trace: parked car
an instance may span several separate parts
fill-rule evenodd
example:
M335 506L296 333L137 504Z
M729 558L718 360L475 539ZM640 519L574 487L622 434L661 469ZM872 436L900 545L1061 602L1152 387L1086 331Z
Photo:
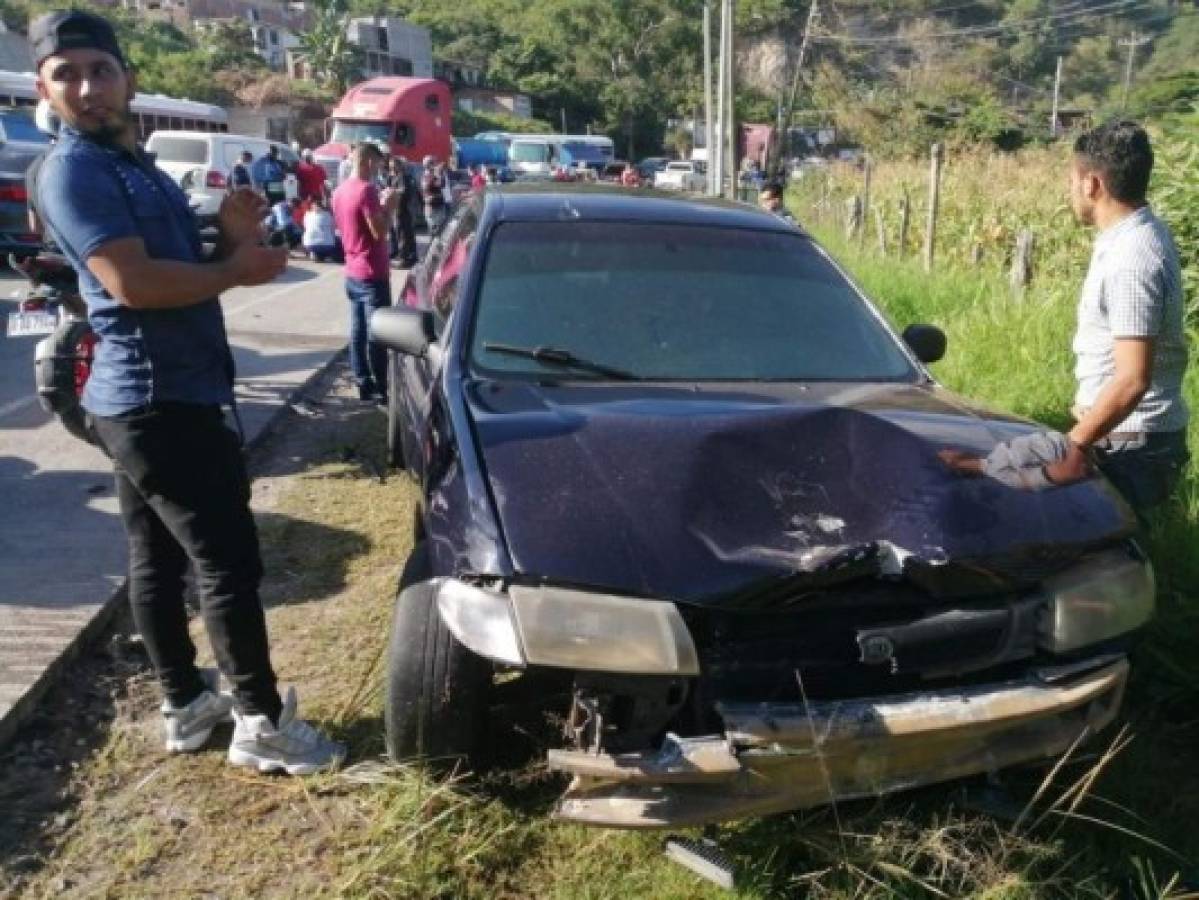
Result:
M653 180L653 187L662 190L671 190L693 192L703 192L706 187L706 170L703 163L694 161L672 161L662 170L656 173Z
M1133 539L1136 519L1103 477L1035 491L956 473L942 452L984 454L1038 426L979 407L939 386L925 367L945 351L944 335L932 326L910 325L900 337L814 241L793 226L752 207L604 188L518 187L476 195L457 211L406 284L399 305L374 312L371 334L391 351L388 433L391 457L420 484L414 547L401 576L392 629L384 714L387 744L395 758L465 759L481 766L513 690L565 723L563 745L548 752L548 768L574 776L556 812L567 820L626 827L697 824L886 793L1048 757L1107 726L1116 715L1128 671L1125 649L1154 606L1152 569Z
M278 148L281 161L292 168L300 161L295 152L286 144L256 137L216 132L160 130L151 134L146 145L147 150L155 154L157 164L186 191L202 226L209 226L215 223L220 204L228 191L227 177L243 151L249 150L255 160L267 154L272 145Z
M50 148L49 138L37 129L29 114L22 110L0 110L0 259L6 259L10 253L20 257L36 255L41 246L41 239L29 228L25 173L32 161Z
M664 169L672 160L667 157L648 157L640 161L636 167L643 181L652 183L656 173Z

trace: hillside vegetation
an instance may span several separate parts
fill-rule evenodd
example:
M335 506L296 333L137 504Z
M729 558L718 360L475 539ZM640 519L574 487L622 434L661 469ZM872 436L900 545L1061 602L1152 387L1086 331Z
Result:
M1126 51L1118 42L1135 31L1153 40L1137 49L1128 113L1155 118L1199 98L1199 79L1191 60L1199 41L1199 9L1165 0L955 0L821 0L805 68L797 86L794 69L810 0L738 0L738 115L745 121L776 122L780 100L786 108L796 85L796 122L837 126L841 139L858 141L887 156L918 152L935 138L1016 146L1047 134L1056 57L1063 56L1062 102L1106 117L1120 110ZM671 120L689 118L703 109L701 0L461 0L450 5L434 0L397 0L384 4L354 0L360 11L394 10L432 29L436 53L482 67L494 83L519 88L535 97L535 113L557 123L563 110L572 131L591 126L618 139L618 152L631 156L658 149Z
M816 0L819 9L804 70L796 82L795 63L811 0L738 0L738 116L744 121L777 121L779 106L789 108L794 88L796 123L836 126L841 140L861 142L878 155L919 154L934 139L1015 147L1047 134L1055 63L1063 57L1062 102L1107 117L1123 108L1136 116L1158 118L1199 99L1199 74L1192 62L1199 41L1199 8L1176 0L826 0ZM579 132L588 128L613 135L623 157L658 152L673 123L702 112L702 0L331 0L312 0L313 32L302 40L319 75L317 83L271 80L282 94L330 101L359 76L360 59L352 45L332 40L349 15L401 15L431 29L435 57L478 66L494 86L519 89L533 97L535 117ZM254 52L248 24L235 20L195 33L137 17L119 8L94 5L116 22L144 90L226 104L253 93L268 71ZM23 30L32 16L57 4L50 0L0 0L0 17L12 30ZM1133 88L1125 105L1122 82L1128 52L1119 42L1135 33L1151 40L1135 50ZM89 7L87 0L69 0L69 5Z

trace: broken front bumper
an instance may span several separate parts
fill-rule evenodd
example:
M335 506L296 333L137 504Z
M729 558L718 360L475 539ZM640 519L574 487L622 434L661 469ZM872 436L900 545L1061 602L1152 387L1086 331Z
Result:
M718 704L725 727L725 735L682 739L669 735L657 752L611 755L581 751L549 751L549 768L575 776L556 810L558 817L591 825L645 828L701 824L815 806L838 800L875 796L1001 768L1062 753L1085 731L1091 735L1110 723L1118 711L1128 672L1128 662L1122 658L1078 674L1083 667L1043 670L1023 680L944 691L848 701L804 704Z

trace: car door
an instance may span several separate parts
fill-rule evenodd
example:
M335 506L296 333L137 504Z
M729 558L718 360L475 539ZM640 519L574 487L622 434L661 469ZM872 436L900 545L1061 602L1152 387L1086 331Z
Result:
M412 475L423 482L426 477L426 450L441 426L431 422L434 385L444 357L441 351L446 344L462 278L470 261L479 220L477 203L466 203L461 206L443 229L421 265L410 276L409 285L416 294L419 307L433 310L437 337L433 347L422 357L397 356L395 362L399 365L401 409L408 425L400 430L404 456ZM408 287L401 302L408 302Z

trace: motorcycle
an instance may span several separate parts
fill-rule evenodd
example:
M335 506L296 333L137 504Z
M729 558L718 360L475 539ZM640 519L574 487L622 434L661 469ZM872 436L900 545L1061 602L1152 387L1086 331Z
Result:
M31 290L20 303L18 311L9 315L8 337L47 334L36 346L34 353L35 382L38 400L43 409L57 417L72 435L89 443L98 443L79 401L90 374L98 339L87 320L86 305L80 296L76 273L64 258L49 253L33 257L19 258L9 256L10 265L25 276L31 284Z

